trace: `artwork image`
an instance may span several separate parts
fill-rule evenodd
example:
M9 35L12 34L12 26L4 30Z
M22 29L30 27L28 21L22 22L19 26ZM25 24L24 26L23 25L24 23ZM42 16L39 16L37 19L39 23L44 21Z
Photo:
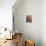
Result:
M28 15L27 17L26 15L26 22L28 22L32 23L32 15Z

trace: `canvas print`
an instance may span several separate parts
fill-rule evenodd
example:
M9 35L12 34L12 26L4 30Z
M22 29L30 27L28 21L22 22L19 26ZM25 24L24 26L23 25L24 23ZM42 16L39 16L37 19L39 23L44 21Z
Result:
M27 17L26 15L26 22L32 23L32 15L28 15Z

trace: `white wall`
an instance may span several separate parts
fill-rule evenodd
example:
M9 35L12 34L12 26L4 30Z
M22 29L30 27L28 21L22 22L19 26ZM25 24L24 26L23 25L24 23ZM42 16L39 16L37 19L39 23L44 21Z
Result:
M15 0L0 0L0 27L6 27L10 29L12 28L12 8L13 4L17 1Z
M15 14L15 28L19 31L17 32L22 32L23 33L25 38L28 37L26 38L31 39L35 41L36 42L36 46L40 46L40 45L41 40L40 42L41 38L40 40L41 33L40 35L41 29L41 0L25 0L16 8L15 12L14 16ZM32 23L26 23L26 16L28 15L32 15Z
M42 39L41 38L42 42L42 46L46 46L46 0L42 0L41 3L41 37Z

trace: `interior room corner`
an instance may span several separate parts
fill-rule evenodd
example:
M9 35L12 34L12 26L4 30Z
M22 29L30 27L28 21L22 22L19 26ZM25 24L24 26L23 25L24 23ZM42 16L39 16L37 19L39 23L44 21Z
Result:
M0 46L46 46L46 0L0 0Z

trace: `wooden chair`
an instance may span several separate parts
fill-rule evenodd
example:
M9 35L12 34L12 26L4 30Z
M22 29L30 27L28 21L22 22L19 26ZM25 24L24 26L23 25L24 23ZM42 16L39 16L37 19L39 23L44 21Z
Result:
M31 40L26 40L25 42L25 46L35 46L35 43Z

